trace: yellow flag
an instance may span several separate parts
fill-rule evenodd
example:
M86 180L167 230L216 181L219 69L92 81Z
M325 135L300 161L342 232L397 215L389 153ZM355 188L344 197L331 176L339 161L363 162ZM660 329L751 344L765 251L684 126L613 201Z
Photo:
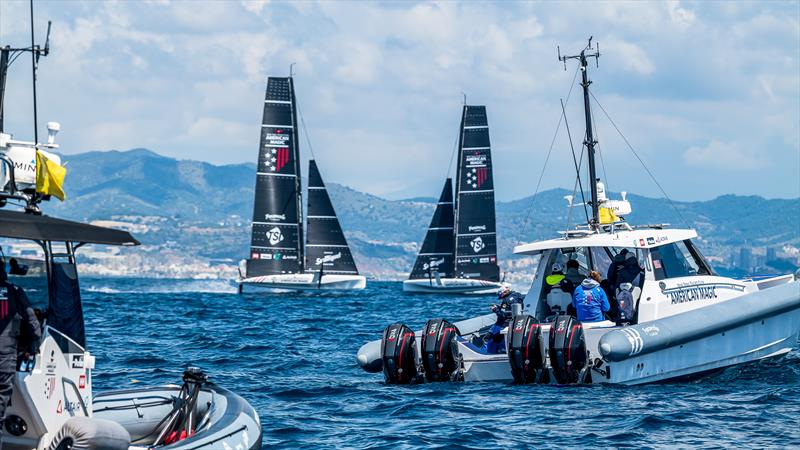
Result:
M614 212L611 208L601 207L599 209L599 218L601 224L608 224L613 223L619 221L619 218Z
M62 201L67 197L63 189L63 184L66 173L66 168L50 160L41 152L36 150L36 191L41 194L54 196Z

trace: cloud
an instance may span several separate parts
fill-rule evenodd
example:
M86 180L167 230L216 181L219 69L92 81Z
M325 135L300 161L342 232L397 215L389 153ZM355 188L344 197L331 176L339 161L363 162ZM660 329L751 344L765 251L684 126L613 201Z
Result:
M730 142L724 143L717 140L713 140L705 146L701 147L690 147L683 155L684 160L687 165L702 168L708 168L716 170L729 170L754 171L769 167L768 161L763 155L757 155L754 150L744 148L741 144L734 142Z
M377 194L430 188L430 195L438 194L458 127L463 91L470 103L488 105L498 198L509 199L531 194L561 113L559 101L574 89L567 107L573 136L584 132L579 85L570 85L576 66L572 61L565 72L556 59L556 48L573 55L586 45L586 30L574 23L591 16L602 54L598 67L590 66L593 92L673 197L691 199L744 190L768 196L792 196L796 190L785 181L800 178L797 160L800 150L800 20L796 6L790 3L570 2L547 3L497 2L187 2L36 3L37 36L43 37L46 20L53 19L52 54L39 62L40 123L59 119L64 127L59 137L64 152L145 146L171 156L229 163L254 162L266 76L285 76L293 62L298 101L326 178ZM620 185L642 194L659 194L599 108L593 109L610 186ZM25 64L14 64L10 73L6 103L6 124L23 138L30 128L30 75ZM29 38L27 1L0 0L0 44L27 45ZM546 187L573 185L569 144L561 129L544 180ZM721 178L700 193L684 179L706 173L720 153L726 157L714 166L751 167L746 181Z

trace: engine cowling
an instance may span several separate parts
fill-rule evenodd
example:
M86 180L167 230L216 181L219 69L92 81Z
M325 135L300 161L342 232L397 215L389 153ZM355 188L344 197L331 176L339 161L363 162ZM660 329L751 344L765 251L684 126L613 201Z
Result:
M541 326L535 317L525 314L514 316L508 334L508 357L515 383L523 384L541 382L545 371L545 361L542 346L542 335Z
M396 323L388 326L384 331L381 343L381 354L383 365L383 372L386 383L391 384L406 384L418 382L419 377L417 359L416 338L414 332L404 324L400 323Z
M425 377L429 382L444 381L449 381L453 372L456 370L456 361L452 351L452 343L456 336L460 335L459 329L445 319L430 319L425 325L421 339L422 361Z
M582 376L586 373L587 361L587 354L583 326L578 320L568 315L559 315L552 324L549 335L549 352L550 362L554 377L559 384L571 384L583 382Z

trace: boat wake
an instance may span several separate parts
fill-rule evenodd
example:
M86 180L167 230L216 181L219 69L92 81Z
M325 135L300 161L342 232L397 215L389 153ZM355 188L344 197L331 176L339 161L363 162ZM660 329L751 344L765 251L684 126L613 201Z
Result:
M82 290L88 292L106 294L159 294L182 293L236 294L237 289L231 282L224 280L165 279L116 279L112 280L90 279Z

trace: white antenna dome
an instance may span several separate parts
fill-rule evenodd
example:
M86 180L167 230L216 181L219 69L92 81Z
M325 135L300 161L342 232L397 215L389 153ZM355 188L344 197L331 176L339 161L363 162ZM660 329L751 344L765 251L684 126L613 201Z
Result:
M47 125L48 135L48 139L47 141L48 145L54 145L55 136L60 130L60 123L56 122L48 122Z

